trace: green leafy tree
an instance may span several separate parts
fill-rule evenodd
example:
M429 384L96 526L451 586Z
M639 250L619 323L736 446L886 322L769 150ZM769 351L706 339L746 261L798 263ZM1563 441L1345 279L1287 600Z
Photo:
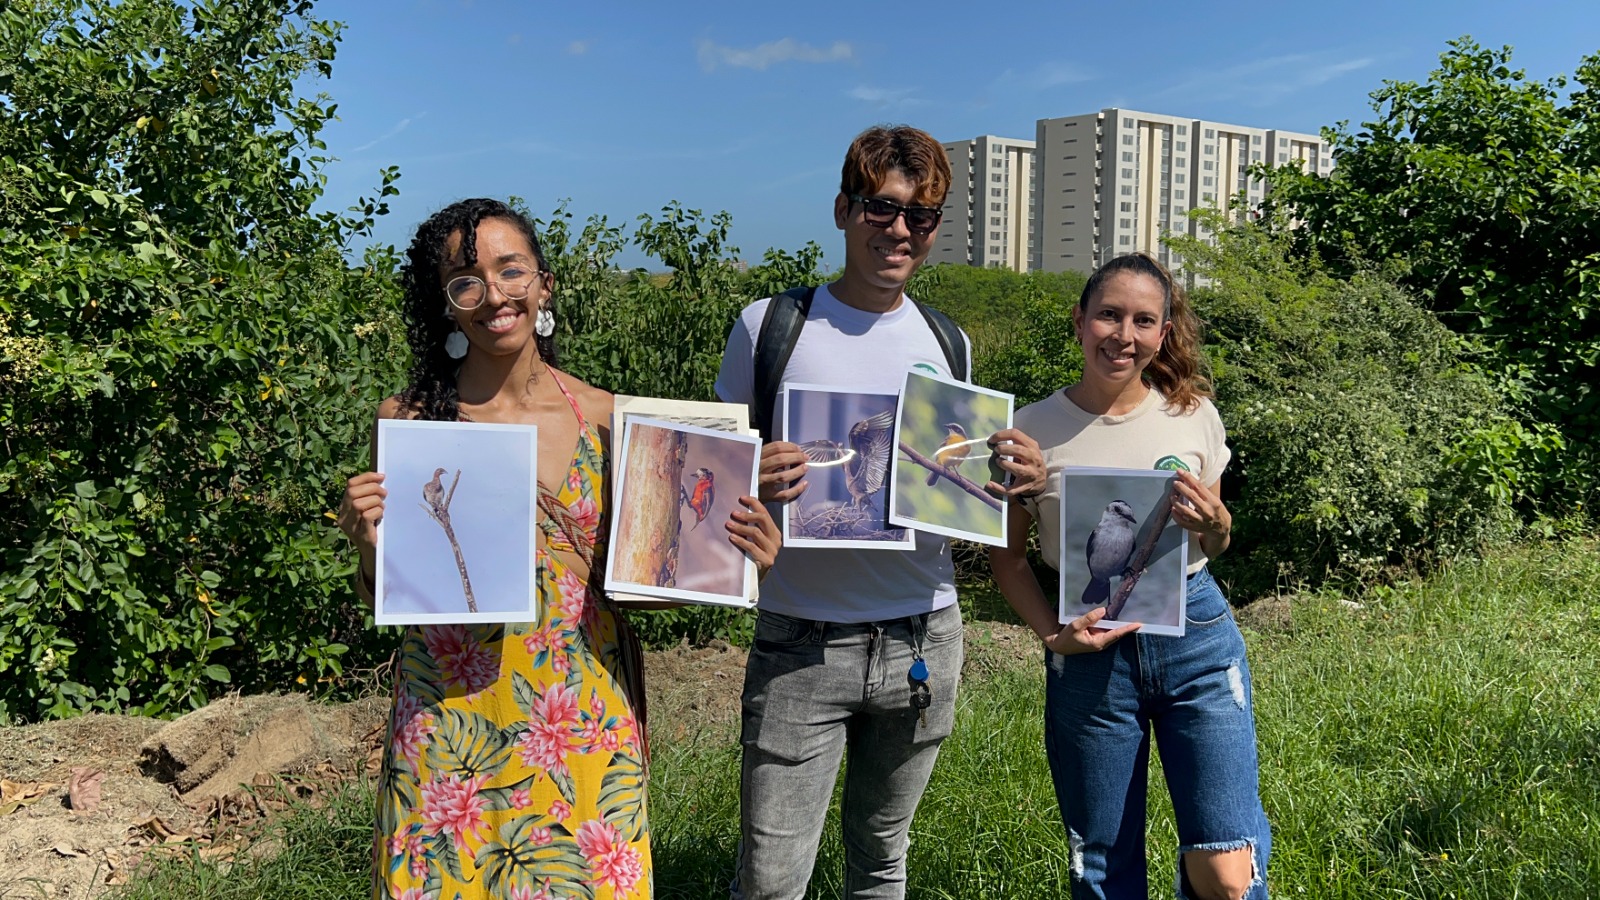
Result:
M1420 297L1453 331L1480 336L1517 399L1545 421L1559 425L1584 454L1582 481L1594 486L1586 470L1600 454L1600 53L1583 58L1572 81L1579 88L1567 94L1567 78L1535 82L1511 65L1511 48L1487 49L1464 37L1452 42L1425 83L1389 81L1371 95L1375 117L1353 132L1346 123L1325 132L1338 161L1331 178L1318 178L1291 168L1271 171L1273 190L1266 202L1267 222L1277 224L1301 256L1317 255L1350 274L1368 260L1393 265L1400 283Z
M300 96L300 82L330 72L339 27L307 17L311 3L286 0L42 0L0 7L0 510L0 719L104 710L159 711L203 703L211 692L239 685L280 685L338 675L351 646L370 637L348 585L349 563L329 518L343 478L365 447L372 406L405 362L394 310L393 253L380 248L354 268L342 256L348 237L368 231L398 175L385 171L380 195L346 216L312 213L323 186L320 129L335 111L326 98Z

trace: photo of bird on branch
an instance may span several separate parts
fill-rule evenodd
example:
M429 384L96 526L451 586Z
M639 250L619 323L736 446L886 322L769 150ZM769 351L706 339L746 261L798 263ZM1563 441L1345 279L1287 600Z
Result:
M1173 476L1171 471L1076 467L1061 469L1060 621L1066 623L1093 609L1104 607L1107 611L1096 627L1110 628L1133 622L1141 622L1143 635L1179 635L1183 634L1188 542L1182 529L1171 521Z
M991 437L1011 426L1012 396L936 376L913 371L907 374L898 416L890 519L891 523L988 544L1004 544L1006 527L1005 504L987 486L1000 480Z

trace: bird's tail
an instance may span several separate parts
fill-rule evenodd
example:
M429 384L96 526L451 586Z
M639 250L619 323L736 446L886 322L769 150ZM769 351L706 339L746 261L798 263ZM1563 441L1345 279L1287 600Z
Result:
M926 482L927 486L932 486L937 483L939 476L939 472L930 472Z
M1106 605L1110 597L1109 580L1091 578L1082 595L1081 602L1090 608L1094 608Z

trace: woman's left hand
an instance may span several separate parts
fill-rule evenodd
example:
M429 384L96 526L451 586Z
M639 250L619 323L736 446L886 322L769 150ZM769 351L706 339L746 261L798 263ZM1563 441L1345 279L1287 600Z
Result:
M1176 473L1175 496L1171 516L1178 525L1205 538L1210 535L1214 539L1226 539L1231 531L1231 514L1216 493L1202 484L1200 480L1190 472L1180 470Z
M755 496L741 496L738 501L745 509L733 511L725 527L730 535L730 542L757 563L759 575L764 576L774 563L782 542L781 533L767 510Z
M1033 438L1014 428L1008 428L995 433L988 440L988 445L994 452L998 467L1007 473L1007 484L991 481L984 487L991 493L1007 499L1017 499L1036 496L1044 489L1047 473L1041 448Z

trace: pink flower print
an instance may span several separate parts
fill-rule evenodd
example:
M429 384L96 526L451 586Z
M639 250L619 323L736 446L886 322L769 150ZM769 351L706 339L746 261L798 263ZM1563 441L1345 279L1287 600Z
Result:
M475 640L463 624L424 626L423 635L426 648L437 664L446 687L461 687L470 696L478 693L492 685L499 675L500 662L499 653Z
M591 714L597 718L603 717L605 713L605 706L602 700L598 696L598 691L592 688L589 703L589 707Z
M616 731L605 727L603 720L590 718L585 721L578 735L577 740L581 752L588 753L598 750L613 752L621 745L620 737Z
M468 837L476 841L482 841L481 831L486 825L483 816L485 799L478 792L487 775L477 775L463 782L458 775L421 786L423 821L434 834L449 830L458 849L464 848Z
M556 584L558 595L555 616L570 628L575 626L583 619L588 599L588 588L572 569L565 569L557 580Z
M553 655L551 659L551 664L553 672L564 677L571 671L572 661L571 654L564 651Z
M548 845L553 839L553 834L550 828L542 827L534 827L529 834L530 840L537 846L541 846Z
M425 711L422 701L418 698L402 691L397 697L393 714L394 730L391 748L393 755L405 759L415 766L429 738L436 730L433 716Z
M397 856L405 852L407 842L405 836L393 836L388 838L386 843L387 851L390 856Z
M567 482L568 489L575 492L581 492L583 472L578 468L575 467L569 471Z
M568 729L560 724L532 723L519 742L519 756L524 766L541 768L549 772L565 774L568 770L565 758L570 746Z
M564 683L555 683L544 694L533 701L530 715L541 724L557 725L577 723L579 717L576 694Z
M421 888L407 888L395 900L436 900L436 897L428 895L425 890Z
M554 900L554 896L548 891L548 881L547 883L536 891L530 886L518 886L514 888L510 896L510 900Z
M528 808L532 803L531 791L525 789L517 789L512 792L510 799L514 809L521 810Z
M554 628L548 626L544 626L525 636L523 640L526 651L531 655L537 656L540 652L547 652L559 647L564 648L564 643Z
M642 861L638 852L632 845L621 842L616 828L600 820L590 820L580 825L576 836L580 851L589 863L594 875L591 881L598 886L610 885L618 896L629 893L643 876Z
M558 799L553 801L547 812L550 817L560 821L564 820L571 815L572 809L570 805L563 800Z
M409 867L409 871L413 878L422 879L426 877L428 873L428 861L425 853L420 853L410 857Z
M578 526L585 532L592 532L599 523L600 515L598 507L592 499L584 498L571 505L569 511Z

